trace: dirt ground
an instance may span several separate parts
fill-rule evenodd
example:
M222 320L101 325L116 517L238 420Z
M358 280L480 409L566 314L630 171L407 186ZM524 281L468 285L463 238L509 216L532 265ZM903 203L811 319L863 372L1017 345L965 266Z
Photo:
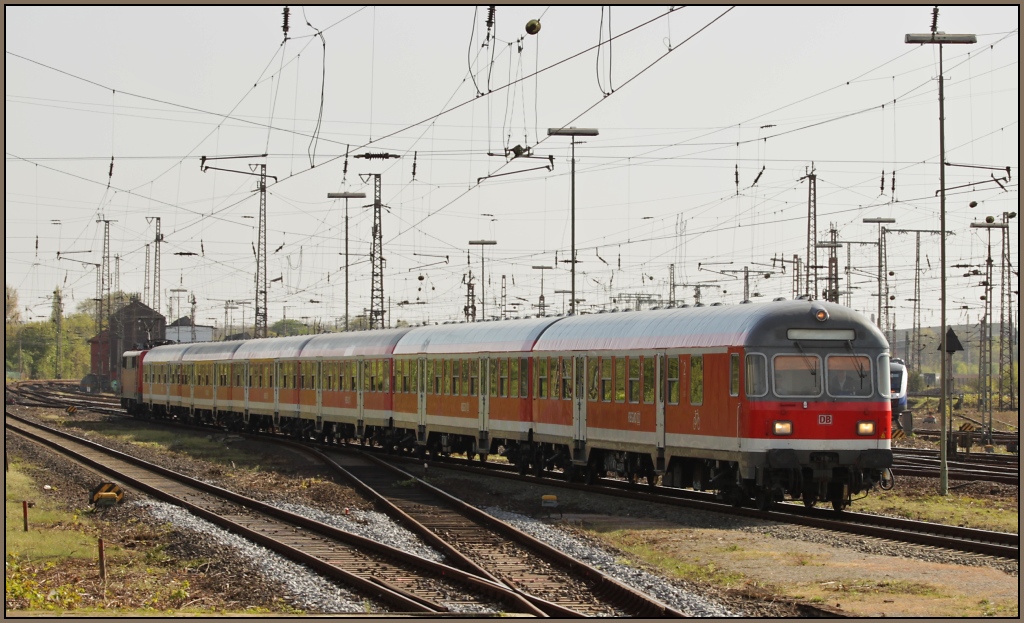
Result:
M835 606L849 615L867 617L977 616L989 613L998 616L1016 616L1019 596L1019 578L994 568L944 564L865 553L852 549L794 539L781 540L774 536L730 529L698 528L681 528L668 521L593 514L566 514L563 519L597 533L613 530L630 530L648 546L676 559L702 567L712 565L721 575L740 575L744 584L766 589L775 594ZM991 604L987 611L983 602Z

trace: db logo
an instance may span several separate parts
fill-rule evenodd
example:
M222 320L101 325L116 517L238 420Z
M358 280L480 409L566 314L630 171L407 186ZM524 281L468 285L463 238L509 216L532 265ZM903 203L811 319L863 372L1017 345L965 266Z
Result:
M832 414L819 414L818 421L819 425L832 425Z

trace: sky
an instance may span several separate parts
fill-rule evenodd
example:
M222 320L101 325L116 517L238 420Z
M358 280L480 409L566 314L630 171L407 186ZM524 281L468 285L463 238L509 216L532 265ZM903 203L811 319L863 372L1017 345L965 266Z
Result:
M573 223L577 250L576 289L581 312L669 303L673 270L677 303L693 303L697 283L704 303L739 304L747 266L755 305L793 296L793 255L807 259L809 172L816 184L817 240L849 241L837 252L843 302L871 317L877 312L878 244L878 227L863 218L895 218L894 229L939 230L939 46L904 44L904 34L930 32L932 7L669 7L499 6L491 20L486 6L290 6L288 39L282 31L282 7L162 7L6 6L5 11L5 283L17 289L25 320L48 318L54 288L63 289L66 310L96 296L97 264L103 263L104 220L109 221L111 283L155 306L154 293L145 291L148 243L152 285L157 217L162 230L159 310L173 318L187 314L194 294L197 325L253 324L260 197L257 172L266 166L268 324L285 317L334 327L345 316L345 200L327 199L330 192L365 192L348 203L349 313L355 318L371 307L372 174L381 174L384 302L388 324L462 320L470 272L481 317L507 316L536 314L542 292L552 314L568 308ZM962 275L984 267L989 232L969 224L1019 210L1019 8L1015 6L941 7L938 31L977 34L977 45L944 45L946 162L946 172L949 323L976 322L983 310L981 277ZM913 324L915 233L886 234L891 309L897 329ZM920 254L921 323L939 324L939 235L923 233ZM570 137L548 135L548 129L576 126L600 132L576 140L574 177ZM996 310L998 316L1000 230L992 230ZM1019 217L1009 221L1011 265L1018 267ZM542 24L535 36L524 28L534 18ZM356 158L387 153L399 158Z

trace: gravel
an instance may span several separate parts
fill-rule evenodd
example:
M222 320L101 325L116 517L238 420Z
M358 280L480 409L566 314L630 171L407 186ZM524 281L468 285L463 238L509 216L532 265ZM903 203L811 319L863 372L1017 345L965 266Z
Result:
M251 563L267 581L284 583L285 592L279 596L303 611L319 613L360 613L365 611L363 602L349 591L323 578L306 567L293 562L271 551L193 515L184 509L158 501L139 501L131 503L142 507L160 521L171 523L177 529L193 533L198 540L205 541L204 556L216 556L219 549L228 548L236 555Z
M622 557L572 532L572 525L562 526L513 512L535 513L541 493L550 493L543 487L456 475L439 470L430 480L446 489L439 481L451 481L466 500L572 556L593 565L623 583L650 594L670 606L692 616L720 617L741 616L793 616L791 611L776 612L759 607L757 603L702 586L699 594L687 589L699 586L654 575L642 569L615 562ZM1018 561L948 551L790 525L653 504L638 509L634 501L606 496L584 496L572 491L559 490L560 508L566 512L591 513L670 520L680 528L708 528L729 529L767 535L783 540L799 540L893 557L895 565L901 556L938 563L995 567L1012 576L1018 575ZM279 507L432 560L443 560L442 556L383 514L356 506L370 507L346 487L323 482L304 491L302 500L311 506L277 501L283 495L280 471L274 476L275 486L255 480L266 476L257 474L249 484L224 482L216 466L174 453L154 452L150 449L103 439L105 443L136 454L157 455L144 457L204 480L214 479L227 488L255 489L245 492ZM285 581L288 601L310 613L365 612L364 606L343 589L296 564L180 510L158 502L146 502L145 508L187 531L203 547L218 548L250 563L254 574L275 585ZM481 612L454 604L448 604L454 612ZM341 509L351 507L347 516Z
M281 509L334 527L413 554L425 559L437 562L444 562L443 554L426 545L414 534L392 520L387 515L374 511L350 510L348 515L337 515L303 505L271 501L270 504Z
M613 554L533 518L491 507L482 509L493 516L539 539L561 551L603 572L621 582L653 597L691 617L726 617L745 616L742 612L734 613L711 600L667 583L665 579L642 570L616 562Z

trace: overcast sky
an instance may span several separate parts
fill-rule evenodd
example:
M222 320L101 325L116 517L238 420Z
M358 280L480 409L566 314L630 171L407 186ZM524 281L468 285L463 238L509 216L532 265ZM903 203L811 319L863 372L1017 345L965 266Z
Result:
M119 255L121 290L143 292L147 242L154 241L156 216L162 225L161 313L178 287L196 295L198 323L222 325L226 300L253 301L259 198L253 175L201 169L200 157L250 156L206 163L242 172L267 165L267 230L270 324L285 316L332 323L344 314L344 201L326 199L328 192L366 192L368 200L350 200L351 314L370 308L373 183L360 175L382 173L384 293L391 323L461 319L469 269L481 295L479 238L498 241L485 249L486 315L498 315L504 274L510 315L536 313L543 264L546 301L559 313L570 285L570 138L547 136L547 128L571 126L599 129L576 146L577 295L583 310L627 306L621 296L669 297L670 264L675 270L678 300L692 304L695 284L704 283L703 302L740 302L743 267L774 273L750 283L760 302L792 295L792 267L771 260L806 255L809 170L817 175L818 240L835 224L839 241L877 241L878 231L863 218L894 217L896 229L939 229L938 46L904 44L904 34L929 32L932 7L604 7L499 7L489 28L487 7L291 7L289 39L282 32L282 7L4 7L6 16L5 282L18 290L25 318L46 317L53 288L63 287L69 308L96 295L96 270L89 264L102 262L104 218L110 220L111 272ZM987 233L968 224L1019 209L1019 7L963 6L940 9L939 31L977 34L978 45L944 45L947 162L992 168L947 167L948 264L984 265ZM887 244L896 327L911 326L916 236L890 233ZM853 244L851 305L871 316L876 310L876 246ZM969 268L948 269L950 323L975 322L982 310L980 277L962 277ZM922 324L939 323L939 237L921 234ZM1018 264L1018 219L1010 228L1012 265ZM354 158L366 152L401 155L387 161ZM525 23L540 18L541 32L528 36ZM535 158L505 157L517 145ZM840 273L848 263L846 246L839 251ZM999 230L993 232L998 282Z

